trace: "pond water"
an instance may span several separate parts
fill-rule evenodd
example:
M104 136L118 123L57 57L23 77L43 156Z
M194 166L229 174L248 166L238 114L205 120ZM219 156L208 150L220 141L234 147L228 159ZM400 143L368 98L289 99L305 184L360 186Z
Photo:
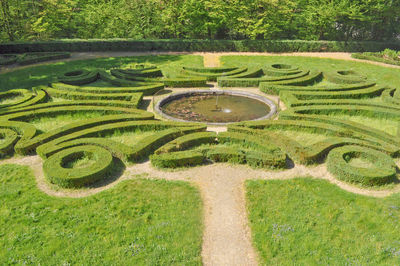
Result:
M225 94L190 94L168 102L161 106L161 110L166 114L175 118L190 121L216 123L225 123L252 120L266 116L271 112L270 107L266 104L259 100L247 97Z

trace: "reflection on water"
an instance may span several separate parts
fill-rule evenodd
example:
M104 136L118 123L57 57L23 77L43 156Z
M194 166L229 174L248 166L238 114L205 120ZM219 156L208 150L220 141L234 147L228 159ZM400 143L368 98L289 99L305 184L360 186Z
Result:
M269 106L258 100L242 96L228 95L188 95L167 103L161 107L163 112L173 117L185 120L194 121L221 123L234 122L257 119L266 115L270 112Z

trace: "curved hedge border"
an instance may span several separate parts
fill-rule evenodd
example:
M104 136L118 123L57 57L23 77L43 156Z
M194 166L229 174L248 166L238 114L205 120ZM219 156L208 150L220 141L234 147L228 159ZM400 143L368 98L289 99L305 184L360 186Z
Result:
M113 167L113 158L110 152L105 149L98 146L88 145L84 145L63 150L53 155L46 160L43 165L43 170L47 178L53 183L66 188L79 188L96 182L104 178L109 173L110 173ZM84 156L88 156L95 161L93 164L83 168L66 168L66 164Z
M13 130L6 128L0 128L0 158L4 157L11 154L13 151L13 147L18 140L19 138L18 133Z
M323 74L326 79L331 82L341 84L352 84L364 82L366 78L351 70L338 70L340 71L330 72L324 72Z
M171 165L170 160L175 161L175 153L186 151L190 154L191 149L206 144L217 145L209 147L203 148L199 151L203 154L203 159L209 159L216 162L223 162L246 163L254 167L273 168L286 168L286 154L282 152L279 148L271 143L267 143L261 138L247 134L232 132L224 132L217 134L214 132L199 132L190 134L177 138L163 146L154 152L154 155L149 158L157 161L152 164L158 167L170 167L163 165ZM244 150L239 150L226 147L220 147L216 144L240 144ZM166 160L165 164L161 162Z
M387 184L393 181L396 177L396 165L391 157L383 153L374 150L356 146L346 146L334 149L329 154L327 158L327 167L329 171L339 179L348 182L359 183L368 186ZM374 166L371 167L361 167L351 166L350 160L356 158L362 158Z
M247 71L247 68L242 68L234 67L228 68L221 67L199 68L187 67L183 67L182 73L185 75L190 76L197 76L204 77L209 81L217 81L217 78L236 75L244 72Z
M131 81L152 82L161 83L168 87L203 87L207 86L207 77L177 77L173 78L157 77L147 77L144 75L137 75L133 70L132 74L129 70L123 69L110 69L110 73L117 78L126 80Z
M176 168L192 166L198 165L204 162L204 157L202 153L194 151L177 151L179 152L174 152L163 154L155 154L150 156L151 162L154 166L161 168Z
M218 86L223 87L258 87L261 82L275 82L296 79L298 79L309 75L310 71L302 71L298 73L282 76L271 76L251 77L239 78L231 77L233 78L227 77L222 77L218 78Z
M62 59L70 58L71 54L70 53L62 52L56 52L58 53L52 52L47 52L43 53L26 53L19 56L17 62L18 64L23 65L33 64L48 61Z
M396 65L400 65L400 61L384 58L378 54L370 52L366 52L362 53L354 53L350 56L357 59L367 60L384 63L387 64ZM397 48L397 50L400 50L400 48Z
M16 63L18 58L17 55L15 55L9 54L11 55L3 54L5 55L0 55L0 66L9 65Z

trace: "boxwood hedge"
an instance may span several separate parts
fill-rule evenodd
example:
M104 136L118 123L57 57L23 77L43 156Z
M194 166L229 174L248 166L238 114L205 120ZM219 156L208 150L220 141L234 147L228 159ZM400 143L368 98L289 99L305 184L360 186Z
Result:
M105 149L98 146L90 145L86 145L82 146L74 147L63 150L49 157L43 164L43 170L46 177L53 183L66 188L77 188L89 185L105 178L113 169L113 158L110 152ZM74 168L68 167L68 164L80 159L85 156L89 157L94 163L84 167Z
M396 165L391 157L388 155L378 151L357 146L345 146L331 150L327 158L327 168L333 175L339 179L347 182L358 183L368 186L379 185L389 183L396 179ZM351 164L353 159L363 160L364 164L360 166Z

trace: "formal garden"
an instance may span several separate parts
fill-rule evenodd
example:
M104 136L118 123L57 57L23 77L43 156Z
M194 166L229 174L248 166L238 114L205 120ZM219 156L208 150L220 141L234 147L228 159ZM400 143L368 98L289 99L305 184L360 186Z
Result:
M95 58L74 57L74 53L10 53L2 56L3 71L0 75L0 193L1 197L0 262L4 264L104 264L108 265L145 264L221 264L233 262L243 265L268 264L398 264L400 257L400 239L398 235L400 211L398 168L400 149L400 71L397 67L355 59L340 60L333 56L275 55L166 53L124 56L104 54Z

